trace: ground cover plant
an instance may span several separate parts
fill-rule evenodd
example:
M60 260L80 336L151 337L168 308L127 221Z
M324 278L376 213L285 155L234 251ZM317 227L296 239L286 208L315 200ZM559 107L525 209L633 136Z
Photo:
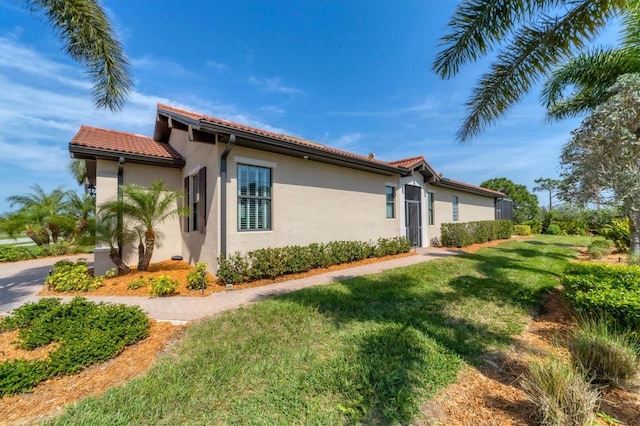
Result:
M31 389L43 380L53 377L73 374L93 364L105 361L117 355L126 346L146 337L150 325L146 314L138 307L90 302L85 299L78 297L65 304L55 298L43 298L39 302L25 304L0 321L0 332L19 329L18 342L20 348L30 350L53 344L56 346L44 360L29 360L19 359L4 361L0 364L0 396L27 391Z
M194 424L350 424L354 423L405 424L412 422L426 399L455 380L459 370L464 364L480 365L485 354L505 348L512 342L511 337L522 330L532 308L536 307L549 289L557 285L560 273L576 252L575 245L586 245L589 240L572 237L539 236L534 239L511 241L496 247L358 278L331 285L311 288L274 298L191 325L184 339L145 376L106 393L103 397L86 400L68 409L63 417L51 420L49 424L171 424L188 422Z

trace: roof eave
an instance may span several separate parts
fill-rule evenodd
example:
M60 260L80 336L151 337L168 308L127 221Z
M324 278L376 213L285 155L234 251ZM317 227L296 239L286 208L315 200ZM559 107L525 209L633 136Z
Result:
M500 192L461 184L442 179L431 183L436 186L440 186L459 190L461 191L489 197L494 198L502 198L506 196L506 195Z
M69 150L73 159L100 159L104 160L117 161L122 157L128 162L132 163L159 166L178 168L182 168L186 164L184 158L172 158L153 156L106 149L97 148L82 146L70 143Z

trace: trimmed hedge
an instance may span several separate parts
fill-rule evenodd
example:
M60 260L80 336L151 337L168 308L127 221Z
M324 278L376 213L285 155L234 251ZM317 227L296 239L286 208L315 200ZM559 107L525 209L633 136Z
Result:
M73 245L68 242L60 242L58 243L40 246L23 246L10 244L0 245L0 262L11 262L23 260L33 259L41 257L54 256L59 256L71 253L74 249Z
M513 232L513 223L509 220L489 220L487 221L478 221L462 223L443 223L441 226L441 236L440 241L442 246L451 247L464 247L476 243L480 243L500 239L509 239Z
M10 316L0 320L0 331L19 329L19 348L31 350L57 341L58 345L45 360L32 361L22 359L0 362L0 396L7 395L30 390L43 380L58 376L74 374L93 364L105 361L120 353L124 347L147 337L150 323L146 315L140 307L102 303L97 304L77 296L70 302L64 305L58 298L43 298L37 303L28 303L14 310Z
M371 257L380 257L408 252L411 248L409 240L403 237L381 238L376 243L357 241L337 241L324 244L320 243L314 243L307 246L289 246L278 248L265 248L249 252L244 256L240 253L218 258L219 266L217 276L228 284L254 281L266 278L273 279L281 275L305 272L317 268L322 268L338 264L354 262Z
M515 235L526 236L531 234L532 232L532 228L528 225L523 225L519 224L521 225L514 225L513 231Z
M592 263L572 263L565 269L561 280L566 298L577 312L587 316L606 317L612 319L619 326L632 330L636 335L640 335L640 266L630 265L616 265Z

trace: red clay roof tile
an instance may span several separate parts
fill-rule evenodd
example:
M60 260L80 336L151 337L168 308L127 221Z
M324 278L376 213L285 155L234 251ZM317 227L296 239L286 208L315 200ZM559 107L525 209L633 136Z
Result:
M154 141L152 138L136 134L98 128L82 125L69 144L74 145L132 154L171 159L182 159L182 156L172 147L168 144Z

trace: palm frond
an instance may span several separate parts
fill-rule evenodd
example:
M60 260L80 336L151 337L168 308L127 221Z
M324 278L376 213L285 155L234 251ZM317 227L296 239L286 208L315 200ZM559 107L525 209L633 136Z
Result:
M532 15L557 5L562 2L558 0L472 0L463 2L456 10L448 25L449 33L440 39L440 45L447 46L438 53L432 67L435 72L443 78L449 78L456 75L462 65L472 62L484 56L510 32L517 23L525 21Z
M58 34L65 44L65 49L72 58L88 68L88 73L94 82L93 91L94 102L98 108L107 108L113 111L121 110L127 96L131 89L132 83L128 70L129 64L121 45L116 36L103 9L96 0L25 0L31 11L37 12L42 11L47 17L50 24Z
M630 49L625 48L610 50L601 48L593 51L581 54L553 71L543 86L541 102L547 107L547 120L556 120L574 116L591 110L604 101L610 96L609 87L614 84L618 76L629 73L640 72L640 55L631 53ZM573 94L566 95L565 91L570 87L574 87Z
M616 6L620 1L602 0L583 0L571 3L575 6L561 17L543 16L541 21L526 25L516 33L513 41L502 49L489 72L482 76L467 105L468 115L457 135L458 140L465 142L494 121L525 94L532 86L560 60L571 56L573 52L583 47L585 42L593 38L605 25L608 19L617 11Z

